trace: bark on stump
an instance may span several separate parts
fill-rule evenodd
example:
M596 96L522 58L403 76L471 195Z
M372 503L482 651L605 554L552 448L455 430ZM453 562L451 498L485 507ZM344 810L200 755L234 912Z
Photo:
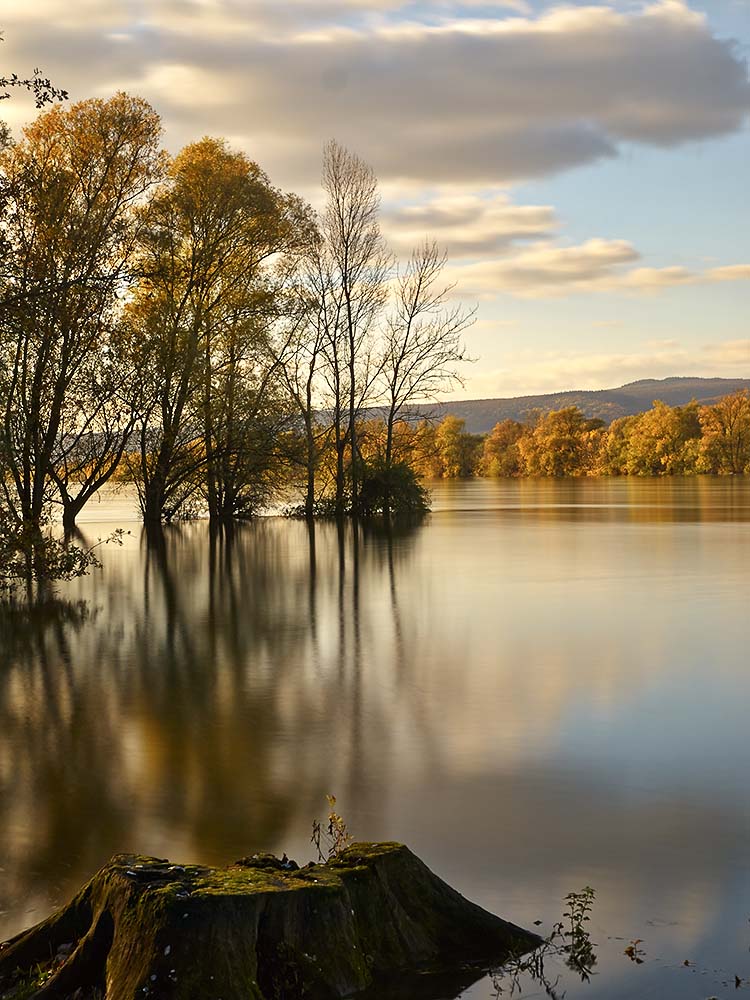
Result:
M96 874L71 903L46 920L0 946L0 996L62 1000L98 998L117 1000L328 1000L353 996L399 974L443 972L501 963L507 956L531 950L540 943L539 937L497 917L470 902L436 876L402 844L352 844L329 864L289 867L272 855L256 855L223 869L173 865L164 860L120 854Z

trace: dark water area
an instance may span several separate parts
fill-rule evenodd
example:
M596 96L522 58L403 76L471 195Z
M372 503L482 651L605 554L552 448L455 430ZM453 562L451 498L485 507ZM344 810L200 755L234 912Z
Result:
M310 822L326 813L325 794L333 791L355 837L402 840L463 894L512 921L547 932L562 913L564 894L590 884L597 892L590 929L600 957L590 984L553 965L569 998L704 1000L750 989L750 480L697 478L656 481L622 480L435 483L432 514L422 526L389 532L319 524L312 535L303 523L268 517L240 528L232 544L211 542L204 522L169 528L163 548L148 548L128 498L112 497L90 507L80 528L90 541L120 525L131 531L122 546L102 549L103 569L58 590L59 602L29 615L0 614L0 940L45 917L117 850L151 854L182 862L225 863L262 849L310 860ZM425 991L431 997L490 998L492 983L458 978ZM642 938L643 964L634 964L622 952L634 938ZM541 985L526 981L522 996L543 996Z

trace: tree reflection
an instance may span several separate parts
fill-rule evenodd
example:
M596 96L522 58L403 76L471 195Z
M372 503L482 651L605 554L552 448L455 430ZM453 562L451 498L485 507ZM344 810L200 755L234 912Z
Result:
M86 601L66 601L47 595L42 600L29 603L24 600L0 600L0 667L41 656L48 657L48 645L51 641L64 659L68 644L67 632L78 630L89 618L90 610Z
M6 895L12 900L87 876L116 850L133 849L220 862L279 843L299 812L312 817L325 794L336 787L352 801L362 794L368 751L364 725L364 631L371 633L369 591L383 588L387 566L393 591L400 554L415 536L404 535L384 561L382 539L343 524L261 522L238 525L235 533L209 533L205 524L179 524L141 535L140 547L77 586L90 601L62 601L32 609L5 609L2 616L4 673L0 685L0 848L7 871ZM383 730L382 705L370 706L370 723ZM12 768L22 746L24 766ZM59 872L61 855L73 869Z

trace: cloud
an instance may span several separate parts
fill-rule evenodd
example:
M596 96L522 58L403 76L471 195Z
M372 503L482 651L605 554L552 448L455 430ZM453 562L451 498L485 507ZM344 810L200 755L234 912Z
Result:
M579 245L564 247L542 242L508 257L450 268L450 278L462 295L475 295L485 298L506 292L521 296L540 296L566 294L578 291L589 291L621 279L621 266L636 262L640 256L631 244L623 240L591 239Z
M678 375L694 375L710 377L750 377L750 340L734 340L693 348L671 341L659 345L644 344L638 350L621 352L520 352L508 357L507 366L472 376L467 398L487 398L520 394L530 394L578 389L598 389L612 387L643 378L660 378Z
M456 294L490 299L504 293L527 298L537 298L596 292L612 292L653 293L676 286L750 280L750 265L732 265L695 272L682 266L652 267L634 267L642 257L632 244L624 240L591 239L579 245L561 246L547 242L541 242L503 257L465 265L452 265L449 270L450 282L456 284Z
M750 279L750 265L733 265L714 268L707 272L711 280L716 281L724 281L745 280Z
M437 240L447 251L452 260L475 257L490 253L506 252L517 243L549 237L559 228L559 222L552 205L519 205L512 202L507 193L500 191L475 192L451 190L432 192L417 203L392 205L383 215L383 229L397 252L407 253L426 237Z
M706 346L703 350L703 355L712 362L720 365L727 364L734 366L741 366L744 371L750 371L750 339L739 339Z
M38 64L76 97L107 93L119 86L143 95L163 113L170 143L175 147L205 132L231 135L285 184L296 186L318 176L321 145L334 135L373 164L381 177L493 185L550 173L617 154L623 141L668 146L736 131L746 119L750 105L747 66L732 43L714 37L705 18L677 0L657 0L636 10L620 11L608 5L557 7L532 17L487 7L487 16L448 16L449 8L434 2L420 21L401 3L241 2L237 0L157 0L134 9L131 4L39 0L4 15L7 45L3 55L20 69Z
M505 190L489 189L478 192L454 183L423 190L391 186L383 219L384 232L399 256L405 257L426 238L434 239L447 251L450 263L446 275L456 297L492 299L504 293L523 298L543 298L595 293L653 294L674 287L750 280L750 263L706 267L706 259L698 258L703 265L691 269L683 265L646 266L638 249L628 240L593 238L572 246L561 241L560 220L553 206L516 204Z
M624 274L613 276L611 280L604 279L601 286L605 289L611 288L615 289L619 288L641 292L658 291L662 289L681 285L692 284L702 281L711 281L710 272L693 272L682 266L668 266L660 268L644 267L635 268Z

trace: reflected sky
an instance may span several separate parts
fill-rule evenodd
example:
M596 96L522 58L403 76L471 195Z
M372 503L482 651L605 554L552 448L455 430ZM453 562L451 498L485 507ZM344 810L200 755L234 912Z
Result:
M590 986L566 982L569 997L659 997L670 1000L734 994L734 975L750 976L750 803L747 792L750 614L750 483L745 479L667 480L609 480L440 483L433 488L434 512L423 526L396 531L340 529L270 518L240 528L233 540L211 540L205 523L169 528L161 546L149 547L122 496L91 508L83 532L92 539L121 523L132 531L121 548L106 547L103 570L59 590L60 600L29 617L7 613L0 623L0 939L45 916L116 850L218 864L268 848L308 860L310 825L332 791L357 837L403 839L435 870L471 898L516 922L551 927L566 893L590 883L597 891L593 925L600 952L599 972ZM637 967L621 954L631 938L643 938L647 961ZM485 980L461 994L476 999L492 996Z

